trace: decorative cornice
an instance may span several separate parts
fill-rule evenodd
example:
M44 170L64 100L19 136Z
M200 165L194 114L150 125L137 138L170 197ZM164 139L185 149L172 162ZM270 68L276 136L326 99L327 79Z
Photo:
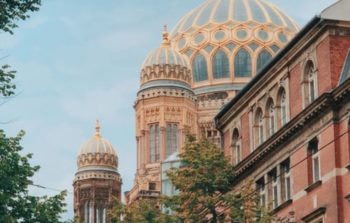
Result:
M161 64L159 65L148 66L141 70L141 86L150 81L155 80L175 80L182 81L188 84L189 85L191 85L192 81L192 77L191 72L187 67L179 65Z
M256 168L256 163L262 160L274 151L279 148L279 146L289 140L295 135L299 133L301 129L308 125L308 124L327 111L333 109L337 108L337 106L341 105L343 101L348 99L350 95L350 79L349 79L340 86L333 90L333 92L323 94L319 97L311 104L301 112L294 118L278 131L274 135L268 139L255 150L246 158L235 167L234 171L238 180L248 174L249 170ZM235 182L236 184L240 181L236 180Z

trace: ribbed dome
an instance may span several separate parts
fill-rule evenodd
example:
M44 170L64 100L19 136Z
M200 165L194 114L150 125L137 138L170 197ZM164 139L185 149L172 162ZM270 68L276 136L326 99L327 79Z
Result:
M117 155L111 143L107 140L103 138L102 137L100 134L100 127L97 121L96 130L96 134L87 141L82 145L80 150L79 155L80 156L84 154L86 155L89 154L102 154L100 155L107 154L117 156Z
M141 87L140 91L147 89L159 87L169 87L169 86L177 88L179 87L185 89L190 90L191 86L192 79L191 75L190 68L187 57L175 50L171 46L171 42L169 38L169 34L167 30L167 26L165 25L163 35L163 41L160 47L150 53L146 58L141 68L140 77Z
M231 21L233 22L240 23L250 21L261 23L274 25L278 27L287 28L291 31L294 32L299 29L297 24L279 9L274 5L263 0L208 0L203 4L190 12L180 20L173 32L173 36L185 32L204 27L209 24L223 24Z
M235 92L239 91L291 40L298 31L298 25L290 18L274 5L264 0L207 0L203 4L191 11L182 18L175 27L172 34L172 43L174 48L188 58L193 77L192 78L192 87L197 95L202 94L210 94L220 92L229 92L229 95L233 96Z
M187 58L183 56L183 55L171 48L170 40L169 39L167 31L165 27L165 31L163 33L163 42L160 47L156 49L149 54L144 61L142 65L142 69L146 68L147 66L160 65L179 65L184 67L188 67L189 65L187 61Z

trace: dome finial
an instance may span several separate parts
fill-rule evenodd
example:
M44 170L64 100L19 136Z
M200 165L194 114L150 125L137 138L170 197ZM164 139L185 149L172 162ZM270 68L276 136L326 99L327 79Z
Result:
M98 119L96 119L96 123L95 127L96 131L95 135L98 136L100 136L100 123Z
M163 39L162 46L170 46L170 41L169 37L168 28L166 24L164 25L163 34L162 32Z

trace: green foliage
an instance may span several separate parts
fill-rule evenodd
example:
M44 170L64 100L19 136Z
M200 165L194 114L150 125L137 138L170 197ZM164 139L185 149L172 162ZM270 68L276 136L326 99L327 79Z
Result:
M193 136L188 136L183 150L184 152L179 155L183 163L183 167L179 169L172 169L167 174L173 185L180 191L179 195L166 199L165 204L175 210L180 218L185 220L189 220L193 222L203 222L206 218L205 213L203 217L203 210L207 210L207 212L211 214L213 222L217 222L219 213L217 209L217 204L224 200L221 194L225 194L231 190L231 186L234 179L233 174L233 167L225 157L223 151L214 144L205 139L197 141Z
M23 130L15 137L8 138L2 130L0 130L0 213L0 222L8 223L23 222L43 222L58 223L61 213L63 213L65 205L64 200L67 192L63 192L58 195L51 197L36 197L28 195L28 187L31 183L30 178L39 170L39 166L31 166L29 162L33 154L23 155L20 154L23 148L21 147L20 142L24 134Z
M20 20L25 20L29 17L28 13L36 11L38 11L41 3L41 0L0 0L0 30L2 30L11 34L13 34L13 29L17 27L16 21L17 22Z
M2 129L0 131L0 221L2 223L15 223L19 222L30 223L59 223L60 216L64 211L66 205L64 202L67 192L64 191L57 195L52 197L38 197L30 196L28 192L28 186L32 183L30 179L39 169L39 166L31 166L29 162L33 154L21 155L22 149L20 142L25 133L22 131L15 137L7 137ZM13 34L13 29L18 26L14 23L20 20L24 20L29 17L28 12L38 11L41 1L39 0L0 0L0 30ZM3 65L0 69L0 95L6 98L13 95L16 87L13 81L15 77L15 71L9 70L10 65Z
M113 223L172 223L177 222L175 217L164 214L160 211L159 204L160 204L158 199L145 199L135 202L131 206L127 206L121 203L118 199L114 199L113 206L112 204L112 209L107 212Z
M192 136L188 136L182 153L179 155L183 163L182 167L178 169L172 169L167 174L173 185L180 191L179 195L171 197L164 198L164 205L175 211L177 217L183 222L210 222L214 223L219 222L227 222L228 219L232 219L236 222L241 223L255 222L260 223L266 223L271 221L270 214L261 207L259 203L259 197L256 191L251 184L239 188L239 192L232 192L232 185L234 181L234 168L226 158L223 151L214 144L205 139L197 140ZM229 214L227 214L226 210L229 210Z
M16 87L14 83L13 85L13 79L14 81L16 71L9 70L10 66L8 65L3 65L0 69L0 95L7 97L13 95Z
M260 223L270 223L274 220L274 216L265 208L260 205L259 195L253 186L253 181L249 181L241 186L238 191L233 191L224 195L225 204L229 209L229 218L234 220L234 222L239 223L245 223L249 222Z

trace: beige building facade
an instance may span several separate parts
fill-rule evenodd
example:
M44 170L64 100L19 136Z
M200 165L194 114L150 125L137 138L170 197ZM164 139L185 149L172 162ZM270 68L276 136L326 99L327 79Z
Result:
M133 188L125 195L128 204L143 198L154 198L159 196L162 190L161 177L161 164L167 160L172 154L180 153L187 133L191 133L199 137L206 137L221 146L222 135L216 129L213 119L220 109L242 90L245 85L292 39L299 29L298 25L277 7L266 1L258 0L207 0L184 16L178 23L170 35L165 27L163 34L163 41L160 47L151 52L146 58L141 67L140 78L140 88L134 106L135 110L137 151L137 168Z

